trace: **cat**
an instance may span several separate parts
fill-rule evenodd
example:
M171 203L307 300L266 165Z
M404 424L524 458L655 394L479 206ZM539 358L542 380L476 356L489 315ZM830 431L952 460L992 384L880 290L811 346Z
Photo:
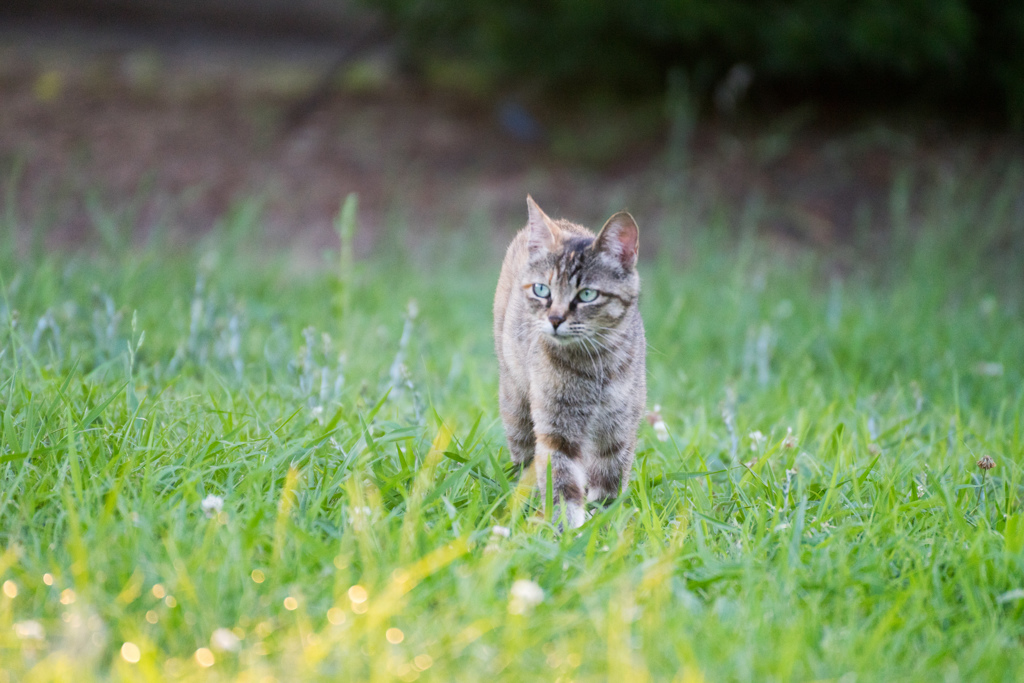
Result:
M564 513L569 528L578 528L585 520L585 501L610 502L627 488L636 445L637 431L646 403L646 340L639 308L640 278L636 268L640 233L632 216L624 211L610 217L598 235L566 220L551 220L528 195L528 222L507 248L494 300L494 337L499 366L499 405L513 462L523 468L533 464L540 490L545 492L549 460L556 519Z

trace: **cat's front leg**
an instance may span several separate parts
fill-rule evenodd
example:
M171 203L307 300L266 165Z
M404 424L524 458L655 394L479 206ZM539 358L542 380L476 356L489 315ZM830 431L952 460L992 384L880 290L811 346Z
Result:
M635 432L620 423L610 422L598 435L595 455L588 464L587 471L589 487L587 499L591 502L598 502L608 505L624 491L628 484L636 446Z
M499 406L513 463L521 470L529 465L534 456L535 446L534 427L530 412L529 400L526 396L517 395L516 390L507 383L502 381L499 392Z
M554 509L552 513L554 519L559 519L564 511L568 528L579 528L585 520L584 499L587 486L587 474L583 464L583 452L579 441L573 441L558 433L538 432L536 436L536 447L534 465L537 481L542 495L546 495L548 468L550 463Z

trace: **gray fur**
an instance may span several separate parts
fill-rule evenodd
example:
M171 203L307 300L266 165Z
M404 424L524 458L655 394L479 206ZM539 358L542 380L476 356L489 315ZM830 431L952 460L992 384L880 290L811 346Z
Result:
M610 501L626 489L635 452L637 428L646 404L645 335L638 305L640 282L635 268L639 234L632 217L625 213L614 214L597 237L584 227L565 221L551 221L529 197L529 222L508 247L494 301L494 331L500 378L499 403L513 461L522 466L532 463L543 492L550 458L554 499L564 510L570 526L577 527L584 523L584 501ZM601 292L594 302L582 303L577 296L585 287ZM551 295L541 298L532 291L535 283L547 284Z

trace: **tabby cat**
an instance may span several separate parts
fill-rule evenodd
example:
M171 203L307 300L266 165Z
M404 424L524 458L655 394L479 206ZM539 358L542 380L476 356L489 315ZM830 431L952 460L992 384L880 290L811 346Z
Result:
M641 283L636 269L639 230L632 216L622 211L612 216L597 236L582 226L563 220L552 220L528 197L528 222L509 245L503 264L494 301L494 334L500 374L499 404L513 461L523 467L533 463L540 491L545 491L549 461L556 516L563 514L570 528L579 527L585 519L584 500L610 502L626 488L636 446L636 432L646 404L645 334L638 304Z

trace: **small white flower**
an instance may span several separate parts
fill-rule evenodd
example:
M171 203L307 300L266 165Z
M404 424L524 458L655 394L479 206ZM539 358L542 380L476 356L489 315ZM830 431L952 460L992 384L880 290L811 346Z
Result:
M524 601L532 605L538 604L544 600L544 591L537 583L531 580L521 579L514 582L511 588L511 595Z
M917 493L919 498L921 498L925 497L926 493L926 489L924 485L919 483L917 486Z
M38 621L32 620L17 622L13 624L13 628L17 637L24 640L45 640L45 631L43 627Z
M224 502L220 496L210 494L201 501L201 509L208 518L211 518L217 515L222 511Z
M658 440L664 442L669 439L669 434L665 423L660 412L661 408L660 404L655 404L651 410L646 415L646 419L653 429Z
M662 420L659 420L654 423L653 427L656 437L659 441L664 442L669 439L669 434L666 423Z
M225 628L218 628L213 633L211 637L211 645L213 649L223 651L238 651L240 647L240 640L236 634L229 629Z
M782 443L783 448L790 449L796 448L798 442L796 437L793 433L792 427L787 428L787 434Z
M511 588L508 611L513 614L522 614L539 604L544 600L544 591L537 583L531 580L521 579L514 582Z
M511 531L508 527L496 525L491 528L491 536L485 548L485 553L490 554L496 553L500 551L500 539L510 537Z
M766 441L767 437L759 430L754 430L747 435L751 442L750 449L752 451L756 451L760 450L762 444Z

